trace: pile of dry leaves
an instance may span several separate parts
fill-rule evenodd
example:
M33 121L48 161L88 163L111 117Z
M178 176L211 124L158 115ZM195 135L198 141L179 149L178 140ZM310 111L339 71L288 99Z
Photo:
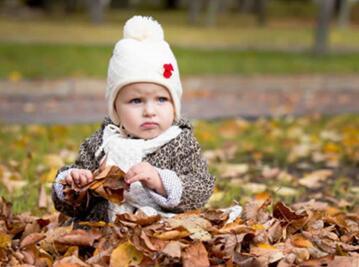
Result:
M300 266L359 266L359 215L344 213L324 203L314 202L298 203L290 208L281 202L273 203L268 195L262 194L244 206L240 217L232 218L227 210L200 210L183 213L170 218L163 218L158 215L149 217L142 214L118 214L115 223L95 222L80 222L81 229L74 229L74 226L61 226L58 214L40 218L25 214L13 215L10 204L0 197L0 262L4 266L15 266L23 264L42 266L164 266L172 265L195 266L292 266L296 264ZM116 177L121 181L121 173L107 168L106 175L98 174L95 180L87 189L93 190L107 198L121 200L122 189ZM68 188L67 197L73 195L75 189ZM116 190L109 190L109 184L116 184Z

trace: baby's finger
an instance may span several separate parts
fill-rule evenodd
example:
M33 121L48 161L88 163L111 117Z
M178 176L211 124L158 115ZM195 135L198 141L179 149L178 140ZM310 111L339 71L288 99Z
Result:
M84 186L88 183L88 179L86 175L84 174L80 174L79 182L78 185L82 187L83 186Z
M87 179L87 181L88 183L93 181L93 175L91 171L87 170L85 171L85 175Z
M74 181L73 180L72 176L71 175L67 175L64 180L65 180L65 181L68 185L72 185Z
M73 171L75 172L71 172L71 175L73 179L73 182L77 185L81 184L80 183L80 173L77 171Z
M137 174L133 171L132 167L125 175L125 177L124 177L126 181L130 179L136 175Z
M134 176L127 180L125 181L130 184L131 184L137 181L144 181L148 180L148 177L143 175L144 174L138 174Z

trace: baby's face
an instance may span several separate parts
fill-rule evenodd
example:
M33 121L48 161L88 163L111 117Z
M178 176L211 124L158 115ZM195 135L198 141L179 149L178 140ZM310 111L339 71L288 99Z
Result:
M152 83L133 83L122 88L118 94L115 103L115 107L119 118L127 133L142 139L151 139L157 137L171 126L174 120L174 108L171 96L167 89L160 85Z

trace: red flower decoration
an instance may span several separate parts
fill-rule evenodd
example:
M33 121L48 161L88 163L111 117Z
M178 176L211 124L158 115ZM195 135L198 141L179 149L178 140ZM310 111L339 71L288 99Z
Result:
M172 64L164 64L163 66L164 70L163 75L166 79L170 78L172 75L172 71L174 70Z

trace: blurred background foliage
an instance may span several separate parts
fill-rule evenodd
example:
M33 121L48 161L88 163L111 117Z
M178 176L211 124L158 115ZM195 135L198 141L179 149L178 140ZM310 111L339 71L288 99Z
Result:
M359 2L355 0L200 0L193 1L179 0L68 0L64 1L46 0L0 0L0 79L32 78L91 77L105 78L106 68L114 43L122 37L122 26L127 19L136 14L149 15L160 21L164 28L166 39L173 47L184 75L197 74L282 74L323 73L352 74L359 70Z

